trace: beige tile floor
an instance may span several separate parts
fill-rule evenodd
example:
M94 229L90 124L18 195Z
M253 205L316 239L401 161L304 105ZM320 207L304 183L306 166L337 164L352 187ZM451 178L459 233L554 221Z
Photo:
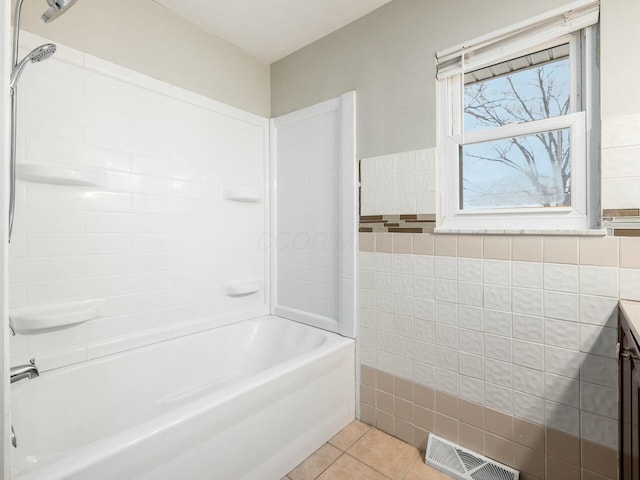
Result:
M354 421L326 443L288 474L283 480L452 480L450 477L425 465L423 452L404 442L359 421Z

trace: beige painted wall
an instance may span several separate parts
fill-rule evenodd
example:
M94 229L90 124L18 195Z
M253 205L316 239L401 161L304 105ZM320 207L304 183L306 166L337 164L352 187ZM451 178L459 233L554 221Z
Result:
M500 28L567 3L568 0L432 0L395 0L363 18L273 64L271 69L272 115L278 116L354 89L358 91L358 154L360 158L432 147L436 145L435 67L434 60L436 51ZM612 7L618 16L623 17L627 33L617 32L617 38L639 35L627 31L640 16L625 16L624 7ZM604 0L610 3L635 3L638 9L638 0Z
M259 115L268 116L270 111L269 67L240 49L221 39L198 28L151 0L80 0L66 13L50 24L41 23L40 16L46 8L46 1L26 0L24 4L21 24L23 29L82 51L164 81Z

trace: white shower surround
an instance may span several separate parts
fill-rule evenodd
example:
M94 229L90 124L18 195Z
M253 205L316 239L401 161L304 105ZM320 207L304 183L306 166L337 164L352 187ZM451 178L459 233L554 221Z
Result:
M264 245L268 232L268 120L195 94L61 45L55 56L24 75L20 93L18 141L18 162L71 167L90 172L101 181L101 188L18 182L16 223L10 251L10 304L12 309L104 297L106 306L100 318L79 326L27 336L21 334L11 339L11 365L19 364L34 356L42 371L268 313L268 255ZM230 297L224 286L236 282L261 283L258 294ZM228 187L251 193L264 200L256 203L233 202L225 197ZM47 41L24 31L20 45L26 49Z
M13 458L14 478L24 480L173 480L180 477L195 480L261 480L281 478L354 418L354 340L274 316L266 316L48 372L33 381L19 383L12 389L13 417L19 444Z

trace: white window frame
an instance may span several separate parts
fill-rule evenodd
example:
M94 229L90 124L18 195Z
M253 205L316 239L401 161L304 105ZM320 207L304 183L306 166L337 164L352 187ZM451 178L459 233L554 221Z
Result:
M569 15L557 10L523 24L496 33L495 45L488 36L438 53L439 159L439 200L436 233L471 231L475 232L532 231L577 232L600 227L594 219L596 211L599 220L599 191L594 191L597 184L592 178L597 174L597 168L591 168L589 159L598 149L593 117L598 112L593 100L593 85L597 84L594 67L595 33L593 9L599 6L598 2L584 0L575 4L578 8L584 6L591 17L568 28L561 21ZM460 146L560 129L570 128L571 174L571 207L512 208L461 210ZM485 129L463 134L464 73L565 43L570 43L571 87L571 113L561 116ZM555 19L559 19L554 31L548 24Z

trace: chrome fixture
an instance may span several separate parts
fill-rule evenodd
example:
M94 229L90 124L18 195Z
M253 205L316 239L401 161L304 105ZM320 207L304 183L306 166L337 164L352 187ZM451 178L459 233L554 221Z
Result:
M10 316L9 318L9 328L12 336L15 336L16 334L15 326Z
M17 439L14 428L13 423L11 426L11 442L13 447L16 448L17 448Z
M42 14L41 18L45 23L49 23L67 11L77 0L46 0L50 8Z
M56 52L57 48L55 44L44 44L34 49L15 66L11 74L10 83L11 88L13 88L20 78L24 69L28 63L38 63L47 59L53 55Z
M29 364L13 367L10 368L10 383L14 383L21 380L26 379L31 379L39 376L39 371L35 364L35 359L31 359Z
M9 214L9 243L11 240L15 209L16 160L16 151L17 139L16 135L17 121L17 84L24 69L29 63L37 63L45 60L55 53L57 47L52 44L47 44L37 47L24 58L18 62L19 34L22 5L24 0L18 0L15 8L12 53L12 71L10 79L11 114L11 137L10 160L10 191ZM78 0L46 0L49 7L42 17L43 22L48 23L62 14Z

